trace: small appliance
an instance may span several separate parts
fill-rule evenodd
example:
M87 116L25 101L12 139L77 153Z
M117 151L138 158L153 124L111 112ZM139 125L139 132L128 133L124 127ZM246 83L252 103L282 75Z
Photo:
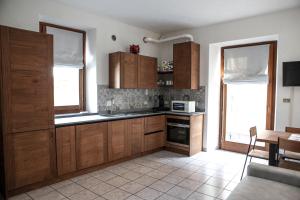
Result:
M195 112L195 101L179 101L175 100L177 101L172 101L171 106L171 110L175 112Z

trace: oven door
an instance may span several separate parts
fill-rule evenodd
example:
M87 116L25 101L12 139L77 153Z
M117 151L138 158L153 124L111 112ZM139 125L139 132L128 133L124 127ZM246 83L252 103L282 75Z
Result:
M186 108L186 104L185 103L175 102L173 103L172 104L172 111L176 111L179 112L177 111L181 112L185 112Z
M169 122L167 124L167 141L181 144L188 145L189 145L189 138L190 126L186 124L182 124Z

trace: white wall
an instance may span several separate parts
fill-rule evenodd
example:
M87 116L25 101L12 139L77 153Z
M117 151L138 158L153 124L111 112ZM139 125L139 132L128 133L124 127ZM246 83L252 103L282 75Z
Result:
M300 127L300 107L299 103L300 97L300 89L295 87L294 91L290 88L282 88L282 62L287 61L300 60L300 20L300 8L297 8L276 13L239 20L195 29L179 31L180 32L166 34L165 36L170 36L185 33L189 33L193 35L196 42L200 43L201 47L200 64L200 85L208 85L208 81L209 73L213 73L214 69L210 69L211 64L208 62L214 62L209 59L209 48L210 44L261 37L261 36L278 35L278 49L277 82L276 110L275 129L278 130L284 130L285 126L291 126ZM171 43L164 45L161 49L162 57L168 59L172 57ZM207 96L206 103L206 109L210 103L213 106L218 107L219 103L209 101ZM289 104L281 102L283 98L292 98L292 103ZM218 119L213 119L211 126L217 126L218 128L219 123ZM216 134L209 132L205 134ZM210 110L208 110L209 114L210 116Z
M95 30L94 35L90 36L94 38L96 55L94 61L90 62L89 64L97 66L96 74L90 70L90 76L95 75L92 79L98 81L95 83L90 82L95 88L95 84L108 85L108 54L112 52L128 50L130 44L139 44L141 49L141 54L158 57L159 53L159 49L158 45L148 44L144 44L142 40L144 36L158 38L159 34L143 29L122 23L105 17L101 17L85 11L48 0L0 0L0 24L3 25L36 31L39 31L39 21L44 21L86 30ZM117 41L113 42L111 38L112 33L117 36ZM90 99L93 103L92 107L95 108L96 99Z

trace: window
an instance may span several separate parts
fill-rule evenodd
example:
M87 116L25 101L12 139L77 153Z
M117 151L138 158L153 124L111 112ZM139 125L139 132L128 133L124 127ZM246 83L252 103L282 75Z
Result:
M86 36L84 31L75 29L42 22L40 22L40 32L48 33L53 35L53 41L54 45L53 49L54 59L53 78L54 82L54 106L55 114L72 113L83 111L85 110L85 104L84 106L85 98L84 84L85 72L85 40Z

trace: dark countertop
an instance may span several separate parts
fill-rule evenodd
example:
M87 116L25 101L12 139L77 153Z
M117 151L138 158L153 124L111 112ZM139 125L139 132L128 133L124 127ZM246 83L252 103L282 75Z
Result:
M181 112L163 111L153 112L148 111L144 112L136 112L130 113L110 114L106 114L102 115L97 113L92 114L88 114L76 116L66 116L56 117L55 120L55 127L60 127L72 125L86 124L90 123L101 122L119 120L126 119L143 117L159 115L177 115L186 116L201 115L206 113L204 112L183 113Z

